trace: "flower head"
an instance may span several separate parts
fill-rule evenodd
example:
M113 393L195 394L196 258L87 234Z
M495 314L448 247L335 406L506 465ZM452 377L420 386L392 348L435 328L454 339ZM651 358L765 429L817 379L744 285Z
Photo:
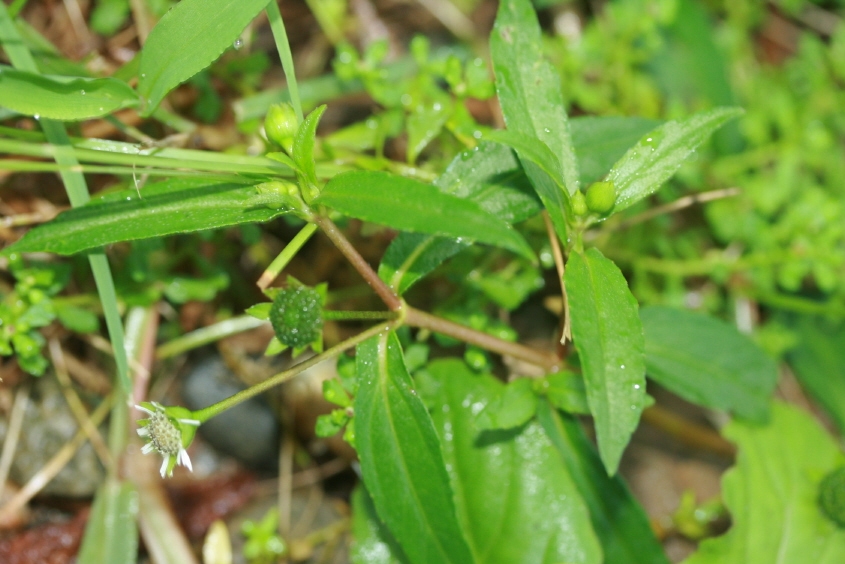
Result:
M139 420L138 435L143 438L146 442L142 449L143 454L148 454L154 451L162 455L164 459L160 471L162 478L166 476L171 477L175 466L180 463L192 472L192 465L186 449L192 442L200 422L192 417L193 413L188 409L176 406L165 407L156 402L144 402L134 407L148 414L149 418Z

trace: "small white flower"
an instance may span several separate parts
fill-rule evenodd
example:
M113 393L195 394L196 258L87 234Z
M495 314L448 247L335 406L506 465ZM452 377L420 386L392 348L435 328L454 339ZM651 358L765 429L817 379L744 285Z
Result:
M195 419L178 416L191 415L190 411L181 407L165 407L156 402L144 402L134 407L148 414L150 418L138 420L138 435L148 442L142 447L142 453L149 454L155 451L163 456L163 462L160 471L162 478L166 476L171 477L175 465L180 464L192 471L192 465L186 449L192 441L200 422Z

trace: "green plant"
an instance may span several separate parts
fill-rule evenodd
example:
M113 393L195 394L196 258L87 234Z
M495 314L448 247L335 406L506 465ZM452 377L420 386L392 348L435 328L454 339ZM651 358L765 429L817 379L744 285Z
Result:
M693 228L677 237L634 229L631 241L615 247L616 233L639 222L679 169L683 183L702 174L683 163L745 112L725 100L702 112L673 109L667 121L609 116L569 118L567 100L599 114L637 109L649 118L658 116L657 91L637 66L662 52L662 31L686 2L657 1L655 22L632 17L641 2L613 3L584 44L604 56L626 57L619 71L597 85L580 78L561 84L561 74L542 54L545 40L529 0L502 0L489 42L495 87L506 130L477 125L464 103L494 95L487 68L476 57L432 56L426 39L410 43L417 76L393 81L384 63L387 44L375 43L361 55L347 45L338 46L334 80L345 88L357 83L381 105L375 116L320 138L316 132L330 100L312 100L315 110L304 112L278 5L264 1L182 0L153 27L136 67L123 71L138 78L135 88L121 78L51 77L20 61L28 48L4 7L0 7L0 40L19 60L0 73L0 105L46 124L46 135L3 128L0 150L41 161L6 159L3 168L158 177L162 180L105 193L29 231L0 255L40 252L69 255L181 234L282 221L300 230L258 280L268 300L250 307L247 313L275 329L266 354L312 347L317 354L219 403L196 410L139 401L143 450L162 455L161 476L191 462L187 453L199 425L235 404L272 388L326 359L339 358L339 380L327 380L323 395L339 408L317 421L322 437L341 431L357 451L363 481L352 497L353 560L367 563L374 553L386 562L667 562L646 515L617 472L623 453L649 404L646 378L705 408L728 412L735 418L723 431L739 448L737 467L726 476L724 503L735 521L727 536L704 541L690 562L740 562L749 553L765 563L779 547L763 532L767 522L802 524L785 532L782 549L797 558L821 553L833 563L845 552L845 538L816 506L818 485L844 458L832 438L800 410L770 401L778 374L776 362L750 338L722 320L671 305L686 287L671 282L713 266L742 271L725 257L671 262L665 256L692 254L709 236ZM78 122L133 107L152 122L180 123L159 105L171 90L212 64L265 9L289 82L289 105L265 105L265 156L161 147L149 152L132 143L50 136L50 119ZM335 309L325 282L309 287L289 278L285 288L268 287L317 231L331 241L384 307L381 311ZM560 342L574 345L554 352L530 348L505 320L543 286L549 272L561 305ZM111 531L104 524L131 505L133 489L112 467L86 540L93 547L99 537L138 542L130 526ZM374 269L342 227L351 219L397 231ZM283 552L275 513L249 529L249 558L264 562ZM639 48L629 52L600 50L605 25L630 26L621 37ZM532 380L518 370L507 384L492 375L503 368L498 358L521 360L543 373ZM351 337L323 345L323 324L330 321L366 325ZM388 137L407 140L404 163L391 162L384 154ZM158 270L139 260L150 284L170 277L172 264ZM17 322L38 303L30 287L17 289L30 305L8 315ZM121 428L115 423L110 441L115 458L123 451ZM436 277L449 293L414 292ZM583 71L571 61L556 60L567 79ZM594 88L613 90L607 107L595 104ZM817 227L831 245L841 233L822 221ZM597 451L578 418L592 416ZM614 258L631 270L633 292ZM669 197L677 197L684 184L669 184ZM769 493L782 483L788 486L783 498ZM778 507L778 515L764 515L770 502ZM732 177L723 171L713 176L726 184ZM22 364L37 362L16 349ZM659 284L648 278L651 271L664 275ZM718 282L726 273L705 271ZM116 351L122 337L111 331ZM760 296L770 286L753 286Z

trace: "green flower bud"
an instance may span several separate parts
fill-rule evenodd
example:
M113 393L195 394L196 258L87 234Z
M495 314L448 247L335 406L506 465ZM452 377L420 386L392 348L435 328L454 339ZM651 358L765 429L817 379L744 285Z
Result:
M840 528L845 528L845 467L840 467L827 475L821 482L819 488L819 496L818 501L821 511Z
M295 348L302 348L316 341L320 336L323 324L322 311L322 299L318 292L312 288L301 286L284 289L279 292L273 301L269 316L270 321L278 340L285 345Z
M585 198L583 193L578 189L571 197L570 202L572 209L573 213L577 216L583 216L587 214L588 210Z
M593 183L587 190L586 195L586 205L589 210L599 215L606 215L613 209L616 199L616 191L614 183L607 181Z
M265 132L267 137L270 141L283 148L288 154L292 154L293 142L299 126L299 121L293 108L289 103L279 103L271 106L268 111L265 118Z

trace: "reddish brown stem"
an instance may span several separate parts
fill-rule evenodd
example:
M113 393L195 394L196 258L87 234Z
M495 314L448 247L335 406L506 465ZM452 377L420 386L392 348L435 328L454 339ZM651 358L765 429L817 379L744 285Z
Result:
M541 367L550 372L557 370L559 366L560 360L552 354L547 354L513 342L503 340L493 336L456 323L407 306L405 317L405 321L407 325L423 328L455 338L465 342L502 355L507 355Z
M445 319L429 314L406 305L402 299L379 278L377 274L352 245L345 236L329 218L318 216L313 219L359 273L381 298L390 310L400 312L400 318L403 323L437 332L496 353L513 357L543 368L548 371L553 371L559 368L560 360L554 355L540 352L520 344L504 340Z
M375 291L390 310L399 311L403 304L402 300L379 278L377 274L332 221L327 217L317 215L313 220L323 231L370 286Z

